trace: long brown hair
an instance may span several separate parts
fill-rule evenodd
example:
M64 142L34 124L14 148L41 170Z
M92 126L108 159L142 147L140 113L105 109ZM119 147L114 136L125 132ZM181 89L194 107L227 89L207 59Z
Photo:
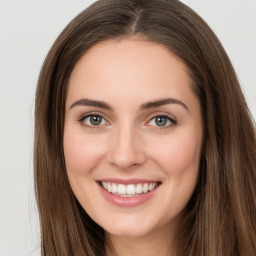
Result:
M89 217L80 205L73 194L66 173L63 149L63 132L66 94L70 75L76 63L89 48L102 40L123 38L134 36L166 46L184 62L193 81L193 88L200 101L204 123L204 140L198 184L194 193L185 210L184 218L177 233L177 256L226 256L231 255L256 256L256 147L255 124L248 109L234 70L228 57L216 36L203 20L187 6L176 0L99 0L76 17L64 30L57 39L48 54L43 65L38 82L35 111L34 173L36 195L41 227L41 256L93 256L105 255L104 246L104 230Z

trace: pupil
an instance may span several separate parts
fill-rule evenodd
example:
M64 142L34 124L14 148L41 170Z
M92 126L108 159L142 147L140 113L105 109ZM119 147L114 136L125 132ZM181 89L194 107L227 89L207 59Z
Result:
M157 117L156 120L156 124L159 126L165 126L167 122L167 118L165 117Z
M91 116L90 119L91 124L94 125L99 125L101 123L102 119L102 117L98 116Z

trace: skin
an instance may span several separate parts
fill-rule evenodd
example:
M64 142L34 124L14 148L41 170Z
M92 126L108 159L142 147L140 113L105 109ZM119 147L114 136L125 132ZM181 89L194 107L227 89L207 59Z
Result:
M128 255L175 255L175 251L171 250L173 243L173 237L177 229L180 217L195 188L198 174L203 134L202 118L199 101L192 89L192 83L184 63L163 46L152 42L147 42L134 37L120 40L110 40L99 43L88 50L76 65L72 73L67 94L64 133L64 151L68 177L73 191L82 206L95 222L104 228L107 240L111 243L116 253L123 256ZM96 181L107 178L116 178L127 179L134 178L154 180L162 183L154 194L148 201L135 207L119 207L109 202L102 196L99 186ZM111 109L105 109L98 106L90 106L73 104L82 99L90 99L103 102L109 105ZM171 98L180 101L147 108L140 108L143 104L167 98ZM82 118L91 114L100 115L104 118L99 125L92 125L89 118ZM154 116L169 115L166 125L160 127ZM111 255L108 248L107 255Z

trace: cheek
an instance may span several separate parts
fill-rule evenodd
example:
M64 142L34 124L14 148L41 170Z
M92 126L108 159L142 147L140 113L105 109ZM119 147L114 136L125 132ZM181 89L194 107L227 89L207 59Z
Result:
M94 171L97 167L101 160L105 150L102 144L98 143L98 141L92 136L87 136L74 130L70 129L71 130L66 129L64 133L64 144L63 142L65 160L67 173L69 181L71 187L73 192L80 203L87 212L92 214L92 210L96 208L95 202L91 200L95 188L94 175Z
M77 136L73 134L69 134L68 131L64 136L64 152L67 172L79 175L88 174L97 164L104 153L104 148L102 144L97 143L97 141L87 136Z
M180 177L187 174L193 174L197 175L199 166L201 149L201 136L195 136L195 134L187 134L186 136L177 134L170 137L160 144L155 143L153 148L152 154L154 158L165 172L169 175Z
M171 138L160 145L155 145L153 154L155 157L154 159L157 163L161 170L165 173L167 178L165 183L166 187L166 194L167 196L162 198L161 204L167 206L164 210L166 214L172 218L180 213L185 207L192 195L197 183L201 151L201 138L194 136L178 136L178 135Z

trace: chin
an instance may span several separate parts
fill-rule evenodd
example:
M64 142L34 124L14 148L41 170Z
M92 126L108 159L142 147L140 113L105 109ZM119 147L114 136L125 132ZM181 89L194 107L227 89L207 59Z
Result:
M108 233L115 236L126 237L139 237L147 235L149 232L150 231L145 229L136 227L131 227L125 226L127 227L117 227L111 228L108 230L104 230Z
M102 226L106 232L112 235L116 236L135 237L139 237L144 236L148 234L152 231L154 230L155 225L140 220L136 221L123 220L121 221L117 221L114 223L110 223L102 224Z

